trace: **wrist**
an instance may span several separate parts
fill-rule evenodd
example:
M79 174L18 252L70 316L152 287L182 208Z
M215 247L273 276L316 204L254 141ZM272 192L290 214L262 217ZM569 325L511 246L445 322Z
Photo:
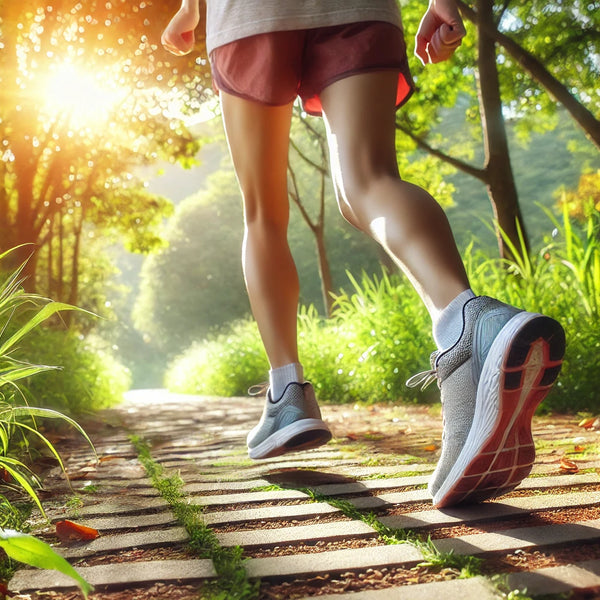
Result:
M193 16L199 16L199 0L181 0L181 8L180 10L185 12Z

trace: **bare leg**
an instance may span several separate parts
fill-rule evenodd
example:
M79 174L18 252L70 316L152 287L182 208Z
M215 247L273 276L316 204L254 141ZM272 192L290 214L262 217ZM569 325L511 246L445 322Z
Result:
M439 205L426 191L401 179L398 172L395 147L395 101L397 73L385 71L355 75L333 83L320 94L328 132L334 184L341 212L352 224L370 235L381 244L409 277L431 314L435 315L470 285L445 214Z
M297 312L299 285L297 273L287 241L287 230L289 218L289 202L287 192L287 174L289 135L292 105L272 107L263 105L221 92L221 102L226 133L234 166L243 196L245 227L243 250L243 269L251 306L272 368L298 362L297 339Z

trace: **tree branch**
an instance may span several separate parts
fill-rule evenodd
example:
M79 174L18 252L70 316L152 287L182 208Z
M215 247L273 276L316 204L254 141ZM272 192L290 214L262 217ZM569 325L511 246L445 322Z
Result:
M422 139L414 134L407 128L397 123L396 124L396 128L409 137L422 149L430 154L451 165L457 169L474 177L485 183L487 182L487 172L484 168L479 168L447 154L438 149L434 148Z
M499 44L513 57L523 70L536 80L557 102L561 103L594 143L600 148L600 123L589 110L574 97L566 86L554 77L538 59L511 38L501 32L497 28L481 22L476 12L462 0L455 0L463 16L477 25L479 30L479 35L485 34Z

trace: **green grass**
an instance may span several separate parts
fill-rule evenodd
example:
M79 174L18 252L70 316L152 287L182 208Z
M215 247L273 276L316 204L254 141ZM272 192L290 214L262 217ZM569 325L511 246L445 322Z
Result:
M167 475L162 466L153 459L150 448L147 443L137 436L132 436L131 440L138 453L138 457L155 487L170 506L178 522L185 528L190 540L189 546L196 556L212 560L218 576L216 581L205 584L202 593L203 600L256 600L260 581L249 581L244 568L243 549L238 546L230 548L221 547L215 534L202 520L202 507L189 503L183 490L184 482L179 474Z
M338 509L346 516L354 520L361 521L373 528L377 533L380 540L387 544L410 544L421 552L423 559L419 565L435 571L439 571L445 568L453 569L458 572L460 578L474 577L481 574L481 567L483 560L472 556L456 555L451 552L440 552L428 537L408 529L392 528L382 523L373 512L362 512L349 501L333 497L317 492L311 488L294 488L305 493L314 501L326 503Z

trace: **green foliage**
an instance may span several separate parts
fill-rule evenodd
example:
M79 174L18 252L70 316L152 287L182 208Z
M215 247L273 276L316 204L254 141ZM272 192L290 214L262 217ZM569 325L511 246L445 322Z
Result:
M404 382L427 362L432 343L428 315L409 283L397 275L389 276L384 272L380 277L363 275L360 284L352 275L348 274L353 289L352 293L343 292L335 298L332 318L328 321L321 320L310 310L300 312L300 343L301 359L314 382L319 397L328 402L376 402L415 398L415 393L405 387Z
M148 258L142 268L140 290L134 309L134 323L152 345L168 353L176 353L196 340L202 338L215 326L245 315L249 309L240 262L242 235L242 218L238 188L233 172L220 171L209 177L206 190L185 200L177 207L174 219L169 224L164 234L169 246Z
M207 62L195 54L173 61L159 44L160 31L167 22L169 9L177 11L177 0L110 3L98 0L88 2L23 0L17 4L4 1L0 7L0 139L2 143L0 166L0 237L7 246L36 243L40 259L29 263L32 287L57 299L76 303L80 270L79 255L95 233L114 240L137 252L148 252L161 245L160 226L172 207L168 201L147 191L137 169L159 159L190 165L199 146L172 106L185 99L196 108L207 83Z
M7 554L12 559L38 568L56 570L74 579L80 588L85 598L93 591L93 587L79 575L75 569L61 556L46 543L30 535L9 529L0 529L0 546Z
M405 400L428 401L436 397L429 387L429 396L406 388L404 383L412 374L426 368L432 347L429 317L413 289L403 278L383 274L378 277L363 277L360 283L349 274L353 293L343 292L336 297L332 319L322 319L313 307L301 309L299 317L299 343L301 360L321 399L327 402L375 402ZM567 348L561 376L542 406L540 410L569 412L594 409L597 405L597 384L595 375L600 367L600 213L591 214L583 228L572 222L565 210L561 223L549 214L554 230L538 253L515 262L491 259L469 246L465 255L466 267L474 290L528 310L542 312L559 320L567 330ZM261 378L266 368L258 334L252 320L238 322L209 341L197 344L171 364L166 379L167 386L174 391L189 393L237 395Z
M37 428L37 419L60 420L75 428L93 447L89 438L80 426L69 417L50 409L21 405L25 397L22 389L23 381L53 368L42 364L32 364L16 358L17 344L22 344L40 331L39 326L59 312L78 310L72 306L52 301L24 292L21 286L24 263L0 283L0 469L2 473L3 487L26 493L43 515L45 514L36 490L41 485L38 477L25 463L30 445L35 445L45 450L64 468L60 455L52 443ZM5 527L22 525L22 511L11 503L4 495L0 495L0 546L9 558L36 567L57 570L68 575L76 580L86 598L93 588L59 555L47 544L27 534ZM5 258L10 252L0 254L0 260ZM3 564L2 569L8 572L10 568Z
M45 329L36 332L19 347L18 355L29 358L43 364L52 362L61 365L61 369L53 369L40 376L27 379L25 384L28 391L38 404L60 410L72 415L80 415L112 406L122 401L123 395L129 388L131 379L128 369L121 364L110 347L101 339L92 334L84 336L69 330Z
M467 265L473 290L497 297L508 303L544 313L557 319L566 328L567 348L561 374L557 383L541 406L541 411L553 411L570 412L595 408L598 402L597 387L594 375L600 367L600 212L591 213L583 228L572 222L565 207L561 223L547 212L554 227L552 235L546 237L545 244L539 252L516 262L503 264L498 260L490 260L467 251L468 261Z
M265 378L268 370L268 364L256 325L251 319L244 319L231 324L223 332L204 341L194 344L171 363L165 377L165 384L171 391L196 394L218 394L226 396L245 395L249 387Z

